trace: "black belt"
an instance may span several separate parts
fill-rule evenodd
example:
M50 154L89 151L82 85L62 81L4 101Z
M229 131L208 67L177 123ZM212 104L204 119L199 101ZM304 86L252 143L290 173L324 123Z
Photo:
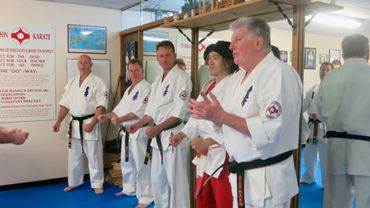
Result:
M236 173L237 175L237 200L238 206L239 208L243 208L245 207L244 198L244 171L247 170L259 168L268 166L281 162L285 160L291 156L293 152L293 150L291 150L286 152L270 158L262 160L263 159L258 159L253 161L237 163L235 160L230 163L229 168L230 172L232 173Z
M319 122L320 123L322 122L318 119L309 118L309 119L308 123L312 123L314 125L314 129L312 141L313 144L317 144L317 135ZM307 143L311 142L309 141L311 140L307 139Z
M152 156L151 139L148 139L148 143L147 144L145 157L144 162L145 165L147 165L149 160ZM160 152L161 160L161 164L163 164L163 148L161 140L161 132L156 136L156 140L158 148ZM171 129L176 127L182 123L182 121L179 121L174 124L170 126L163 130L164 131Z
M125 147L124 145L125 151L125 161L127 162L129 159L129 135L130 135L129 133L124 126L121 126L118 132L118 139L120 140L122 139L121 132L124 132L125 134L125 145L124 143Z
M370 137L368 136L359 135L349 134L346 132L327 131L326 133L326 137L329 138L335 137L340 138L352 139L366 141L370 142Z
M91 114L84 116L80 117L76 117L72 115L72 118L69 124L69 131L68 129L69 138L68 147L71 148L72 131L72 123L75 119L76 120L79 122L79 128L80 138L81 142L82 152L84 152L83 147L83 121L87 119L95 116L95 114Z

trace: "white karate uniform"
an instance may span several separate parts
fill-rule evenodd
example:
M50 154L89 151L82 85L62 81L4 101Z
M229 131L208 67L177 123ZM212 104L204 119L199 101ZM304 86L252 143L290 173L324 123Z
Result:
M136 132L129 135L129 160L125 162L125 132L121 131L121 136L122 140L121 145L121 166L123 183L122 192L127 195L136 195L140 204L149 204L153 201L153 197L150 179L150 171L151 167L149 162L148 165L144 165L144 161L146 150L146 146L148 139L145 133L145 127L140 129ZM130 87L126 90L122 98L113 111L118 116L122 116L133 112L139 119L135 119L119 124L124 127L138 121L141 117L143 117L147 102L149 97L151 84L144 80L142 80L132 89Z
M71 79L67 84L65 88L65 91L59 105L66 107L72 116L80 117L95 113L97 107L101 106L107 109L108 103L108 91L102 80L98 77L90 73L79 87L80 76L79 75ZM102 144L100 123L97 123L91 132L83 132L83 146L84 152L88 160L88 164L90 176L91 186L93 188L102 188L104 180ZM83 154L80 140L79 123L78 121L72 121L72 146L68 152L68 182L69 186L77 186L83 184L83 177L84 173L83 166ZM89 122L93 119L90 118L83 121L84 124Z
M223 144L223 137L218 137L217 141L219 144L212 145L208 148L208 152L207 156L195 157L192 162L196 165L196 172L197 176L203 176L204 172L210 175L221 165L224 163L226 155L226 151L223 146L219 146ZM204 138L210 137L216 140L215 130L214 130L212 122L207 120L201 119L196 119L190 118L185 127L181 130L187 137L191 139L198 135ZM229 82L231 75L228 75L219 82L211 91L215 95L219 101L222 101L225 95L225 89ZM220 168L214 175L213 177L217 178L223 169L224 168ZM197 101L201 101L203 100L202 96L198 95ZM206 88L202 91L207 90Z
M151 179L153 187L153 193L155 206L159 208L190 208L189 181L189 141L184 141L175 148L169 148L169 139L171 132L176 133L182 129L183 124L171 129L161 132L161 140L163 148L163 164L161 164L161 159L156 140L154 137L151 142L152 150L152 162ZM192 85L189 76L183 71L175 65L168 73L162 82L162 74L156 78L151 87L151 92L145 114L151 117L157 125L172 116L184 120L187 112L187 102L191 91Z
M306 168L304 173L300 181L309 184L316 183L316 177L318 157L320 161L320 165L322 185L324 186L325 170L326 166L325 151L325 146L328 140L324 137L325 135L325 125L322 121L318 124L317 135L317 143L315 144L313 143L314 125L313 123L308 123L308 128L310 129L310 133L304 149L304 163ZM314 97L318 94L319 85L313 85L307 92L303 100L302 108L302 112L308 111L307 112L308 115L315 113L317 114L317 110L315 101Z
M238 162L252 161L258 159L267 159L283 153L297 148L299 135L299 121L301 109L301 97L302 85L297 73L293 68L275 58L271 51L253 70L243 82L242 81L246 74L245 70L242 69L232 76L224 101L225 111L244 118L251 135L244 134L226 125L222 126L219 136L224 137L224 145L230 157ZM289 202L292 196L298 194L298 189L295 170L292 155L291 157L279 163L270 166L244 171L244 195L246 207L262 207L289 206ZM237 207L236 174L230 174L230 181L232 185L234 200L234 207Z
M368 94L370 87L370 67L363 58L351 58L346 60L340 69L331 71L321 82L318 95L316 96L317 102L317 107L320 119L326 123L327 131L344 132L355 135L360 135L370 137L370 118L369 114L370 98ZM327 164L324 197L324 208L347 208L352 207L354 198L355 198L356 208L366 208L370 207L370 167L369 162L370 142L361 140L341 138L328 138L326 149Z

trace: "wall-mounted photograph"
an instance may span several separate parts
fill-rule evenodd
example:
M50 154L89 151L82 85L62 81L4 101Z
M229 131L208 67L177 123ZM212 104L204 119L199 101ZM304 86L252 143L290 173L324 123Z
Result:
M328 54L320 54L319 57L319 64L321 64L325 62L328 62L329 61Z
M125 81L127 86L131 84L131 81L128 76L128 64L131 59L138 58L137 53L137 42L135 41L129 41L131 42L126 42L124 45L124 51L125 75Z
M288 58L288 54L287 51L285 51L281 50L280 53L280 57L281 61L286 62L287 62Z
M329 62L331 63L335 60L341 60L341 50L331 49L329 49Z
M167 32L155 31L144 31L143 40L144 40L143 51L144 55L156 55L156 47L159 42L170 39L169 38L169 34Z
M106 27L95 26L83 25L68 24L68 53L87 53L106 54L107 38L107 31Z
M304 51L304 68L307 69L315 69L316 67L316 48L305 48Z

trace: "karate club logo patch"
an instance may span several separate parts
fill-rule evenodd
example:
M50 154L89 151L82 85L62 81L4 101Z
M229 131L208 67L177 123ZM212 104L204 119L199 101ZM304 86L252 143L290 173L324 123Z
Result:
M282 108L281 109L281 104L279 102L275 101L273 101L267 108L265 114L265 116L269 119L274 119L278 118L281 114Z
M143 104L147 104L148 102L148 97L146 96L143 101Z
M181 92L179 96L181 100L186 100L187 98L187 93L185 90Z

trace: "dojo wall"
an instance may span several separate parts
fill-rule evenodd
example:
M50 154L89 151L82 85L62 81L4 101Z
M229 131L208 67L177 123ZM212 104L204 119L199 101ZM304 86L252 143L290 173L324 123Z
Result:
M107 59L111 60L111 97L117 83L117 78L119 71L119 60L120 56L119 45L119 33L121 29L121 12L116 10L65 4L28 0L2 0L1 5L0 14L1 24L5 24L31 26L54 26L56 38L56 54L55 58L56 64L56 103L59 101L66 83L66 59L76 58L81 54L67 53L67 24L79 24L101 26L107 27L107 54L91 54L92 59ZM0 123L0 126L7 127L17 127L31 133L29 139L25 144L18 146L10 144L0 144L0 186L5 185L37 181L58 178L67 176L67 142L66 133L67 121L64 121L62 128L58 134L53 133L51 129L54 121L39 121L35 122ZM329 36L310 34L305 35L306 47L316 48L316 70L304 70L304 86L305 90L312 85L319 82L318 63L320 53L328 53L328 49L340 49L341 38ZM272 43L277 46L282 50L288 51L288 63L290 59L291 43L291 31L272 29ZM213 34L210 38L226 38L226 40L230 40L231 35L230 31L224 31ZM179 32L173 30L175 34L170 34L171 40L176 41L176 36L182 36ZM150 58L155 60L155 56Z
M121 12L116 10L67 4L53 3L30 0L1 0L0 13L1 24L20 26L52 26L55 28L56 42L55 54L56 70L56 76L55 80L56 90L56 105L60 99L66 83L66 59L77 58L81 54L71 53L67 53L67 24L77 24L99 26L103 26L107 27L107 54L91 54L92 59L109 59L111 62L111 89L114 90L117 82L117 78L119 71L119 59L120 55L119 46L119 33L121 30ZM7 127L16 127L24 130L30 132L29 139L23 145L17 146L10 144L0 144L0 186L5 185L51 179L63 177L67 177L67 140L66 135L67 119L62 125L60 133L53 133L51 128L55 121L16 122L18 123L0 123L0 126Z

